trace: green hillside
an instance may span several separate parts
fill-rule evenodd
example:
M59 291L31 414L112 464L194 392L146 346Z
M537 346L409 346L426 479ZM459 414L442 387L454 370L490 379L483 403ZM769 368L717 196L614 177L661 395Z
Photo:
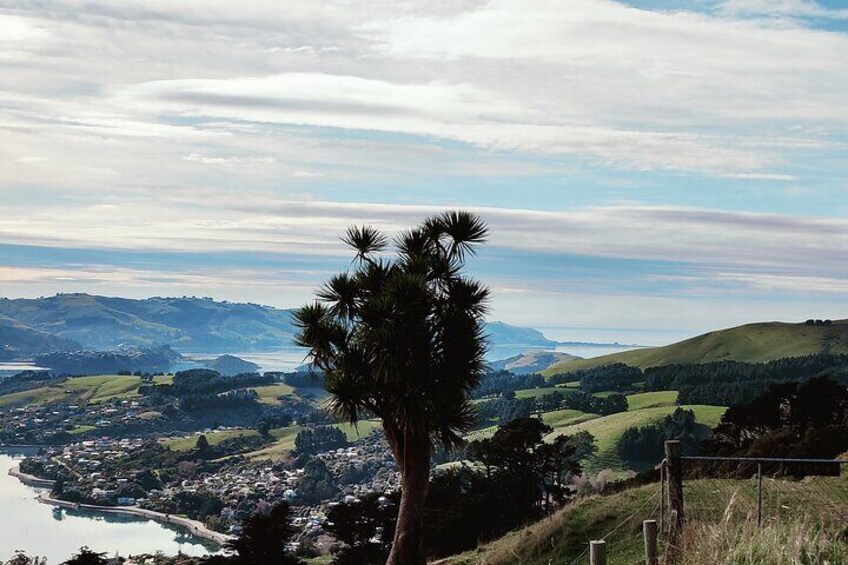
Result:
M712 332L666 346L640 349L593 358L556 364L542 373L549 376L615 363L621 363L642 368L675 364L695 364L727 360L747 362L765 362L788 357L796 357L819 353L848 354L848 320L838 320L829 325L808 325L801 323L767 322L750 324Z
M75 341L55 336L29 327L17 320L0 314L0 360L28 357L44 351L63 351L79 349L80 345Z
M57 383L29 390L4 395L0 395L0 408L23 407L23 406L47 404L59 402L71 402L87 404L98 404L114 398L124 399L138 396L138 390L142 382L140 377L134 376L111 375L75 377ZM161 384L169 382L172 378L167 376L156 376L153 382Z
M491 368L497 370L504 369L518 375L523 375L533 373L540 372L556 364L564 363L581 359L580 357L561 352L545 351L534 351L524 353L505 359L488 363Z
M769 481L764 507L764 526L759 531L749 515L756 506L756 482L741 480L703 480L687 482L685 488L688 512L687 537L697 545L699 554L689 553L683 563L692 564L785 565L797 563L845 563L844 558L848 553L848 541L842 532L845 506L848 502L848 481L843 478L812 478L803 483L788 481ZM440 565L536 565L589 563L585 553L589 540L607 539L609 562L613 564L645 563L641 529L643 519L658 519L659 485L655 483L608 496L586 497L547 518L462 554L434 562Z
M88 404L98 404L115 398L124 399L138 396L138 390L142 383L141 377L120 375L99 375L93 376L73 377L62 381L28 390L0 395L0 409L64 402L70 402ZM299 391L288 385L279 383L268 385L248 388L257 392L260 402L266 404L280 404L279 397L299 395ZM156 376L153 382L157 384L166 384L172 382L173 376Z
M619 458L616 449L616 445L627 428L643 426L659 421L666 416L672 414L677 407L671 405L641 409L613 414L557 428L544 439L549 441L560 435L572 435L581 431L588 431L595 437L598 449L597 455L585 463L587 470L596 471L607 468L614 470L625 470L629 467ZM697 422L712 428L718 424L726 408L722 407L701 405L685 405L680 408L693 411Z

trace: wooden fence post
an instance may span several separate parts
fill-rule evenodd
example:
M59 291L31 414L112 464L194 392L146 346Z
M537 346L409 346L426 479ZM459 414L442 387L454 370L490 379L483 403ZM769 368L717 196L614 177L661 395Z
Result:
M762 522L763 514L762 510L763 492L763 482L762 467L762 463L758 463L758 467L757 478L758 482L757 491L757 514L758 528L762 526Z
M643 530L645 549L645 555L646 565L658 565L657 542L658 525L656 520L645 520L643 523Z
M665 565L676 563L679 557L681 536L684 519L684 505L682 475L682 461L680 455L680 443L676 440L669 440L665 442L667 488L667 492L669 512L669 528L666 552L664 559Z
M660 466L660 480L661 484L660 507L660 519L659 523L660 531L665 532L666 524L665 518L666 502L665 492L666 490L666 478L667 474L666 469L666 463L664 460Z
M590 565L607 565L606 552L606 543L604 540L590 541Z

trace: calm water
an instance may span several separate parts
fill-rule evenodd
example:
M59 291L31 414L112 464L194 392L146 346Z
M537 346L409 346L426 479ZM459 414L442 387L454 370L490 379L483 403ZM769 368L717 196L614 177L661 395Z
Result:
M284 347L273 351L233 353L236 357L255 363L261 367L261 371L291 371L305 363L305 350L297 347ZM570 345L556 347L556 351L564 352L586 358L590 358L633 349L633 346L605 346ZM514 346L492 346L489 351L486 358L493 361L532 351L545 351L551 349L524 345L516 345ZM216 358L216 354L198 354L186 353L185 356L196 360L203 360Z
M38 502L35 497L44 490L25 486L15 478L8 475L8 470L18 464L22 452L0 449L0 562L10 558L15 550L20 549L31 555L46 556L49 565L57 565L66 560L82 546L86 545L99 552L106 552L111 556L117 553L123 556L142 553L152 553L158 550L170 555L180 553L197 556L216 552L217 546L191 536L178 529L171 529L155 522L139 518L109 515L89 512L63 511L60 520L53 516L53 507Z

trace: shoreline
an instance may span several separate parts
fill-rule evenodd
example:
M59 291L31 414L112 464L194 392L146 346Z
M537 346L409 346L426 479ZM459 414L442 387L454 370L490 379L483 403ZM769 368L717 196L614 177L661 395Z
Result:
M168 515L135 506L120 506L116 507L74 503L53 498L46 491L39 494L36 498L40 503L73 510L87 510L110 514L120 514L141 517L162 524L171 524L183 528L196 537L210 541L221 547L229 541L234 540L234 536L210 530L201 522L180 516ZM51 488L55 482L48 479L43 479L21 472L18 466L9 469L8 474L15 477L25 485L38 488Z
M56 482L52 480L39 478L21 471L18 465L9 469L8 474L16 478L25 485L37 488L52 488Z

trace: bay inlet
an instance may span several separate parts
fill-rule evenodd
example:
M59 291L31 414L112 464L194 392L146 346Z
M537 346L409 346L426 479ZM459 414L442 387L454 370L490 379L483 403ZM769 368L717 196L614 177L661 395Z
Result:
M216 553L219 549L216 544L191 535L185 529L160 523L140 517L109 514L93 511L63 510L57 513L52 506L40 503L36 498L48 489L27 486L9 474L9 470L17 466L27 451L13 448L0 448L0 521L0 562L9 559L16 550L23 550L29 555L46 557L49 565L57 565L66 560L83 545L110 556L119 555L124 556L161 551L168 555L182 554L194 556Z

